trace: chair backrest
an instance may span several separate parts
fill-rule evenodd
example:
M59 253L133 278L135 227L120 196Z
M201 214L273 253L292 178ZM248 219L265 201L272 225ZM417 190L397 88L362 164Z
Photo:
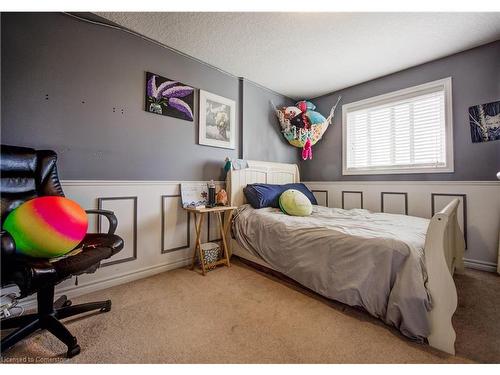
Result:
M63 191L58 176L56 163L57 161L57 155L54 151L46 150L35 150L31 148L21 147L6 145L1 145L0 169L1 173L1 220L2 224L9 213L27 200L42 196L64 196Z

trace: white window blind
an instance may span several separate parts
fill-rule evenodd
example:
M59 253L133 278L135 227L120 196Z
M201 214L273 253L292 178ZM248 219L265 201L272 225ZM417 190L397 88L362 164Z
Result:
M424 85L343 106L344 140L344 174L403 173L414 173L450 171L452 160L450 156L451 144L451 126L447 123L449 110L447 106L450 101L448 87L452 83L446 79Z

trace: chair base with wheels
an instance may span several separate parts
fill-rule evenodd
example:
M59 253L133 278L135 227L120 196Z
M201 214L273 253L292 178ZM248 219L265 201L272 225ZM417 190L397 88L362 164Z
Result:
M54 296L54 287L38 291L37 301L38 303L38 309L37 313L4 319L1 323L2 330L18 328L16 330L5 337L1 342L1 351L4 352L16 343L40 329L46 329L55 336L67 346L67 357L70 358L80 353L80 347L77 342L77 338L58 320L93 311L107 312L111 310L111 300L72 305L70 300L64 295L52 303Z

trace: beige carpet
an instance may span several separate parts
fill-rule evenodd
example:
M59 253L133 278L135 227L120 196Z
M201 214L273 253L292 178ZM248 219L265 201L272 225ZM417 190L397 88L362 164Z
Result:
M459 306L454 321L457 332L457 357L450 356L424 345L411 342L389 327L361 311L316 296L299 288L258 272L235 260L231 268L219 268L204 277L192 271L180 269L93 293L74 300L73 303L112 298L113 304L112 312L67 319L66 325L78 339L82 350L81 354L70 360L64 359L65 347L48 333L38 333L4 353L6 362L38 358L43 361L61 361L79 363L431 363L500 362L500 277L482 272L470 271L456 279L459 290Z

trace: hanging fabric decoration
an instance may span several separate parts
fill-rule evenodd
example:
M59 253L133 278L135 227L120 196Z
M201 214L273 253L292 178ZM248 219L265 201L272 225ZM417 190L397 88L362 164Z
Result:
M303 160L312 159L312 146L320 140L331 123L336 108L341 98L340 95L332 108L328 117L326 118L320 113L315 111L316 107L312 102L303 100L296 103L295 106L283 107L277 107L272 104L281 126L281 130L284 136L291 145L302 148L302 156Z

